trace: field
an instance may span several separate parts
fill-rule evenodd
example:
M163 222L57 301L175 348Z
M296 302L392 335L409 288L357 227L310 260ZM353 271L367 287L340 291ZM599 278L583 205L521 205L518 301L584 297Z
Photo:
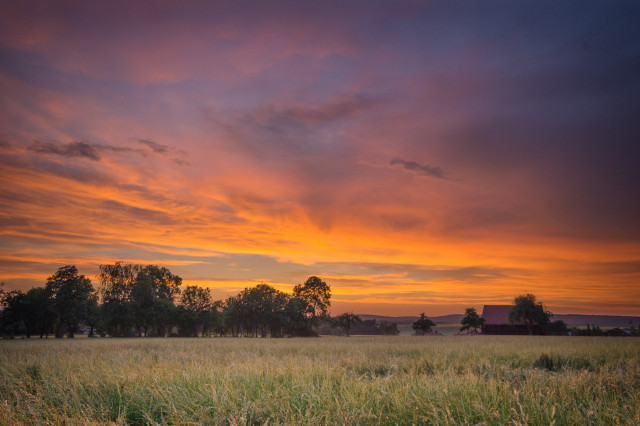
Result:
M64 339L0 341L0 424L78 424L97 423L138 424L397 424L640 424L640 339L622 338L534 337L525 336L425 337L328 337L301 339L198 338L194 339Z

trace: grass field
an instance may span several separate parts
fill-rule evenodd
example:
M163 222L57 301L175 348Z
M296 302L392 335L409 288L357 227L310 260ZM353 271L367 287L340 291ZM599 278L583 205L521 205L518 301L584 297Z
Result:
M188 339L85 339L0 341L0 424L85 424L89 423L172 424L439 424L640 424L640 339L622 338L534 337L524 336L424 337L325 337L314 339L256 339L210 338Z

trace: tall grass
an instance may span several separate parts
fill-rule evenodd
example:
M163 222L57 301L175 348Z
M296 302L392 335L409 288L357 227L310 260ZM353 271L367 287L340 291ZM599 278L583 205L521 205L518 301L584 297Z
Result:
M512 336L444 337L324 337L317 339L85 339L0 341L0 424L76 424L99 423L134 424L310 424L618 424L640 424L640 339Z

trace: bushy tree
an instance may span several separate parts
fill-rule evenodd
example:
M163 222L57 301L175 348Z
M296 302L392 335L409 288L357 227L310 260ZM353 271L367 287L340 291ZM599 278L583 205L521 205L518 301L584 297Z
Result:
M173 274L166 268L152 265L139 268L129 294L131 314L139 336L158 335L163 336L171 321L170 316L162 313L169 306L173 306L175 297L179 294L182 278Z
M50 292L46 288L40 287L36 287L28 290L22 301L24 305L24 320L26 328L27 338L34 334L39 334L40 338L44 337L48 337L48 334L53 332L53 327L56 322L57 314Z
M464 331L473 328L476 333L477 329L483 327L485 322L485 319L479 316L476 311L474 307L470 307L465 309L465 315L461 321L462 326L459 331Z
M100 292L102 303L101 307L103 320L103 325L107 333L112 336L124 336L129 334L130 330L134 323L134 320L131 303L131 293L137 278L138 272L142 269L141 265L124 264L121 262L117 262L113 265L100 265L100 273L98 277L101 283Z
M87 314L84 321L89 328L88 337L95 337L96 330L101 322L102 314L98 302L97 297L92 297L88 302L87 310Z
M129 335L134 327L138 336L163 336L167 334L172 326L179 318L174 301L180 291L179 287L182 283L181 277L173 274L166 268L153 265L142 266L117 262L112 265L101 265L99 279L101 284L100 293L102 297L102 323L105 330L112 336L120 336Z
M178 308L179 321L178 323L180 336L190 336L195 337L199 328L202 330L203 335L207 333L207 329L209 326L209 317L212 307L212 302L210 289L196 286L187 286L181 294L180 304Z
M414 322L412 326L414 330L418 331L418 330L422 331L423 336L424 335L432 330L432 326L433 327L437 325L431 320L427 317L426 318L425 313L421 313L421 315L419 319L415 322Z
M224 327L231 332L232 337L237 337L243 334L245 329L245 325L248 321L248 313L246 304L240 294L228 297L224 304L222 314Z
M344 313L338 316L333 319L333 327L342 328L344 331L347 337L349 337L352 328L356 325L362 322L361 318L357 315L351 312L352 313Z
M393 323L385 320L382 320L379 324L379 329L381 330L384 335L399 335L399 331L396 323L394 321Z
M568 325L563 321L561 320L557 320L552 322L548 325L548 326L547 330L548 334L555 335L568 335L569 333Z
M58 269L56 273L47 279L45 289L49 293L56 316L55 333L56 337L61 338L66 331L68 337L73 337L78 328L79 324L86 319L89 304L91 299L96 297L91 281L83 275L79 275L76 267L72 265L68 265Z
M285 333L286 333L292 336L305 337L314 337L318 335L314 329L314 319L307 315L307 302L302 298L294 296L289 298L285 307Z
M307 313L314 321L328 314L328 309L331 305L330 299L331 297L331 290L329 285L318 277L316 276L311 276L301 285L296 285L293 289L293 296L301 299L307 303Z
M524 321L530 335L532 335L534 324L545 330L549 323L551 314L544 306L541 302L537 301L536 296L532 294L524 294L514 298L513 305L509 317L509 322L514 323Z
M24 303L25 293L19 290L11 290L13 291L3 292L2 299L2 309L0 312L0 323L2 334L11 338L12 338L25 332L25 321L24 323L25 314Z

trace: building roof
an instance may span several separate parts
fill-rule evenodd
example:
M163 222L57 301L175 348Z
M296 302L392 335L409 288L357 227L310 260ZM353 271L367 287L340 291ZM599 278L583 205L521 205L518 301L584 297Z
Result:
M482 316L485 320L485 325L506 325L510 324L509 319L509 315L513 305L484 305L483 309ZM515 324L520 324L524 325L524 322L522 320Z

